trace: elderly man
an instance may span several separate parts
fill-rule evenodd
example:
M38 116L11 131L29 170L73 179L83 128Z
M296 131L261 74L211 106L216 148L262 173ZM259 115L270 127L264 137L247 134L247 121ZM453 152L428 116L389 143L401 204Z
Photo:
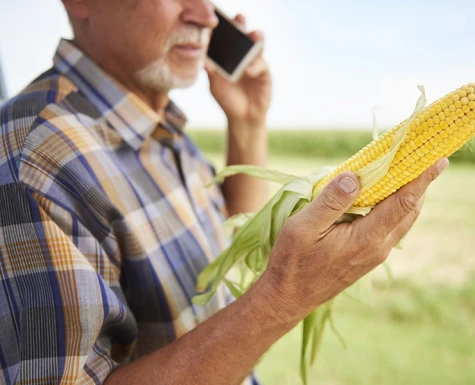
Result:
M219 292L206 308L192 305L197 275L227 244L221 229L226 210L230 214L258 209L267 196L263 183L246 177L235 177L224 184L223 189L202 187L212 179L212 170L184 132L185 117L167 96L170 89L192 85L203 66L210 35L217 22L212 5L206 0L63 0L74 30L74 41L61 41L52 67L1 109L0 196L0 384L172 384L214 385L256 383L251 373L260 357L314 308L335 296L384 260L392 248L408 230L420 212L425 189L447 165L446 159L378 206L368 217L345 225L333 225L358 194L358 178L349 172L337 177L314 202L286 223L272 252L267 273L243 296L225 308L225 294ZM211 91L228 118L228 163L266 164L266 117L272 87L266 63L259 57L237 85L229 84L209 67ZM263 39L256 31L252 39Z

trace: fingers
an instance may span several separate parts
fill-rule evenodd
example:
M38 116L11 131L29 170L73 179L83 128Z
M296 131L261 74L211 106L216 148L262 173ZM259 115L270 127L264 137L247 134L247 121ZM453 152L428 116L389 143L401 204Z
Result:
M255 61L246 68L245 73L246 76L253 79L257 78L269 71L268 65L263 58L261 53ZM264 42L264 35L262 31L256 30L249 33L248 36L253 42ZM241 27L245 29L247 24L246 18L242 14L238 14L234 19Z
M251 78L257 78L269 71L269 69L268 65L265 60L261 57L260 57L245 70L246 77L247 76Z
M241 27L246 28L247 21L244 15L240 14L239 14L237 15L236 15L235 19L234 19L237 23L241 25Z
M254 62L248 66L245 72L245 75L250 78L257 78L264 74L269 72L269 67L266 61L264 60L262 52L260 54ZM261 31L254 31L249 34L250 39L255 42L264 42L264 36Z
M248 36L252 41L256 42L260 41L264 41L264 35L262 31L256 30L257 31L252 31Z
M416 209L412 213L405 217L402 221L389 235L386 242L386 247L389 253L411 229L417 219L421 214L425 199L426 194L424 194L418 203Z
M447 167L449 163L447 158L442 158L412 182L408 184L376 206L365 221L360 221L365 227L361 227L361 231L367 231L367 229L372 229L374 237L381 240L386 239L389 235L396 228L406 219L406 227L410 227L415 220L417 216L414 215L420 201L428 187ZM411 215L413 217L406 218ZM404 231L403 227L400 231Z
M208 57L205 62L205 66L204 68L208 76L211 85L213 84L221 78L224 80L224 79L218 71L215 63L213 63Z
M251 40L255 42L264 40L264 36L263 32L259 30L256 30L249 33L248 36ZM234 19L243 29L246 29L247 23L246 18L242 14L238 14Z
M210 77L216 73L216 65L208 58L207 58L205 63L205 67L204 67Z
M359 191L359 181L356 175L350 172L345 172L332 180L323 190L302 212L308 217L307 219L310 223L314 223L316 228L324 232L334 224L349 208L357 196Z

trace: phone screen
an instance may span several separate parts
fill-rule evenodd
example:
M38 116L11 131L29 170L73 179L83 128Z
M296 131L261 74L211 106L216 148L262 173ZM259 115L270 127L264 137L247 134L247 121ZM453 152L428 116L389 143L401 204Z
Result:
M215 12L219 20L219 24L213 32L208 51L208 56L225 71L230 75L234 73L241 61L252 48L255 43L239 30L218 12Z

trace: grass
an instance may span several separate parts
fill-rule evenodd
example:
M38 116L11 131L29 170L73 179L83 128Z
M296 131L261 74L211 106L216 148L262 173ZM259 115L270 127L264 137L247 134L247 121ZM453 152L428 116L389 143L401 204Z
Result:
M397 385L405 383L413 385L437 384L466 385L473 384L475 379L475 347L473 343L475 332L473 321L475 314L474 298L475 284L462 288L430 288L418 286L408 281L400 281L387 291L375 293L375 304L371 307L353 302L346 298L339 299L335 312L335 322L347 345L346 351L335 336L327 330L319 357L311 375L311 384L352 385ZM295 385L300 384L297 370L298 366L298 353L300 345L300 330L294 330L275 345L263 359L257 370L264 384L281 385Z
M280 157L301 157L303 153L310 159L322 158L326 159L331 158L341 158L345 159L352 155L371 142L372 135L370 130L294 130L271 130L269 134L269 149L271 156ZM188 132L201 149L207 153L222 153L225 148L225 132L221 130L201 130L195 129ZM451 157L454 163L475 163L475 146L473 141Z
M375 283L373 306L363 305L342 297L337 301L334 317L336 325L346 342L347 350L343 348L335 336L328 329L324 339L320 355L310 377L310 384L329 385L397 385L403 384L420 385L475 385L475 259L473 255L475 248L475 165L453 162L448 170L429 188L423 212L406 239L404 251L394 250L388 261L396 281L385 291L387 283L383 269L378 269L370 275ZM264 385L299 385L298 362L300 347L300 330L296 329L275 344L257 367L257 372ZM303 176L325 165L335 165L345 158L329 160L320 158L271 156L270 167ZM220 169L223 165L221 156L211 154L207 155Z

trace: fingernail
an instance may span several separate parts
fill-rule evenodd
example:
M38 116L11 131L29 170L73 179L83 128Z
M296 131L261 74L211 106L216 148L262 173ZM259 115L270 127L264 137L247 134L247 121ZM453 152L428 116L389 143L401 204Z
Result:
M447 167L448 167L450 162L449 161L447 158L442 159L444 160L439 161L438 167L438 171L440 175Z
M352 193L357 189L357 185L355 181L352 178L348 177L344 177L340 179L339 184L339 188L346 193Z

